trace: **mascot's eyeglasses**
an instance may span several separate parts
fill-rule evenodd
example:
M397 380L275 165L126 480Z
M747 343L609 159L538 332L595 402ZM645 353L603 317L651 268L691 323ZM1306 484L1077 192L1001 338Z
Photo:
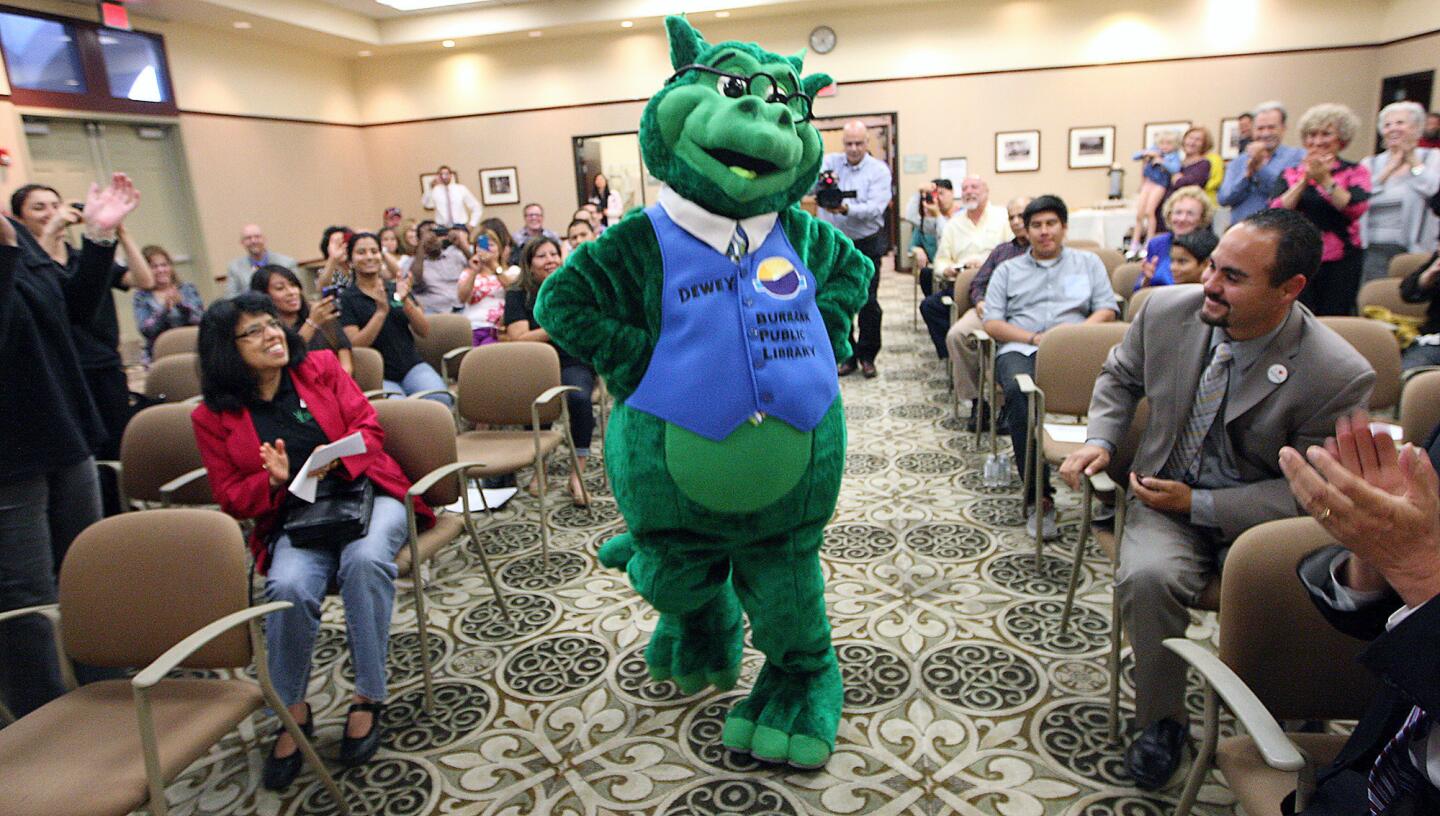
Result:
M785 105L795 117L797 123L808 122L812 117L812 99L802 93L787 94L773 75L761 71L747 77L729 73L702 64L690 64L678 68L666 82L667 86L687 71L693 70L717 75L717 90L726 97L738 98L753 92L768 103L777 103ZM763 91L755 83L764 79Z

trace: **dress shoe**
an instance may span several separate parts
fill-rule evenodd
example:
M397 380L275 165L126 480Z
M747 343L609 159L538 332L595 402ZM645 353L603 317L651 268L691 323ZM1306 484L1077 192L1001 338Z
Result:
M1137 787L1146 790L1155 790L1165 785L1174 774L1181 760L1186 734L1186 726L1166 717L1145 728L1126 751L1124 764L1127 772L1134 780Z
M262 770L262 784L265 789L273 791L282 791L289 787L300 773L304 760L298 744L293 752L284 758L276 758L274 745L265 760ZM307 702L305 721L297 724L307 740L313 739L313 714ZM283 726L280 733L285 733ZM279 735L276 740L278 746Z
M859 366L860 370L864 378L868 379L872 379L876 377L878 373L876 367L872 361L860 361Z
M847 376L854 373L859 368L854 358L837 366L837 375L841 377Z
M342 739L339 755L339 762L347 767L354 767L368 762L375 754L380 746L382 729L381 720L384 709L384 702L364 702L350 704L347 714L347 730ZM360 737L351 737L348 733L348 715L358 711L365 711L373 713L373 723L368 733Z

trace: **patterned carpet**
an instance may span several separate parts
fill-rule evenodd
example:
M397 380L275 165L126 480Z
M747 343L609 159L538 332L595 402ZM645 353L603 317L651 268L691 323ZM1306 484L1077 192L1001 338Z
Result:
M823 814L1156 816L1173 811L1179 784L1152 796L1128 787L1121 774L1121 745L1106 741L1106 668L1111 570L1096 551L1086 561L1075 627L1062 636L1057 625L1078 518L1075 495L1059 491L1064 544L1051 544L1037 571L1020 523L1019 487L985 488L980 474L986 451L977 452L951 412L946 377L922 328L912 328L909 278L886 273L880 290L886 310L879 378L842 380L851 436L846 479L824 551L830 614L846 682L846 709L836 753L822 772L797 772L728 753L718 743L724 713L754 679L762 657L748 651L740 689L687 696L646 676L642 653L657 617L619 574L599 567L594 552L623 526L598 468L587 479L598 498L588 512L557 501L550 570L541 569L535 501L523 495L483 524L481 536L517 613L514 626L501 619L470 543L450 548L435 562L427 596L438 681L436 717L424 717L413 606L406 585L394 619L385 746L373 762L340 777L351 802L374 814L616 815L620 814L809 816ZM328 796L308 771L283 797L256 788L273 720L265 720L258 743L231 736L169 788L170 801L184 814L323 814L333 812ZM322 756L335 756L352 683L341 607L332 597L317 644L311 689ZM1202 788L1200 813L1230 814L1232 798L1218 778ZM1191 636L1213 638L1214 618L1197 619ZM1132 691L1127 673L1121 688L1127 716ZM1190 705L1198 723L1199 694L1192 684Z

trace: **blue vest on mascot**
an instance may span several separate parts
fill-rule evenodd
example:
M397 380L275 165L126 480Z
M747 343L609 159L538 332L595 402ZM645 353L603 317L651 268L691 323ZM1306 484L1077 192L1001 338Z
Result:
M660 337L640 385L626 401L627 407L646 412L714 441L722 441L743 422L759 414L781 420L803 432L816 428L839 392L833 350L816 302L816 281L792 247L778 221L761 244L736 262L684 230L657 204L645 209L658 239L664 268Z

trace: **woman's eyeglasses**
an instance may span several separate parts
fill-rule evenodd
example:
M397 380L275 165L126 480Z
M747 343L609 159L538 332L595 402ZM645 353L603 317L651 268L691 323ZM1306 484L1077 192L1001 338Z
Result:
M768 103L777 103L785 105L795 118L796 123L808 122L812 116L812 99L802 93L786 93L773 75L761 72L746 76L728 73L712 67L698 64L689 64L679 68L666 81L666 85L674 81L687 71L693 70L712 74L718 77L717 90L727 98L739 98L747 94L754 93Z
M278 320L271 318L270 320L259 323L253 324L248 328L234 336L238 340L252 340L260 337L267 329L282 329L282 325Z

